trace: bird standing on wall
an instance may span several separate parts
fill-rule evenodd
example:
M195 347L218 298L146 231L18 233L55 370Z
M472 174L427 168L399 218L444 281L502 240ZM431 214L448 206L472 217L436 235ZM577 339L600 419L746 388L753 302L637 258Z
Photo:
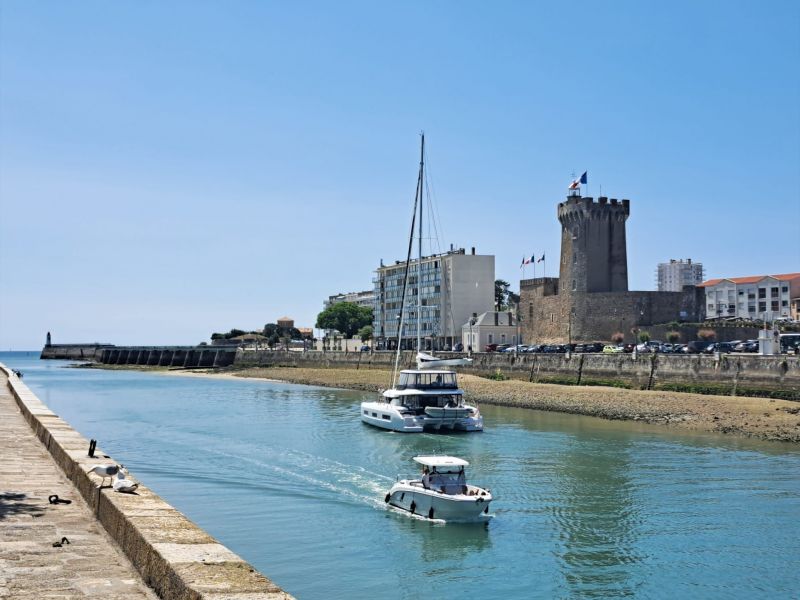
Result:
M127 471L121 466L117 474L117 480L113 482L113 488L115 492L132 493L138 488L139 484L127 478Z
M93 473L98 476L102 477L100 488L104 487L104 482L106 478L111 478L113 482L113 476L117 474L120 470L124 468L123 465L95 465L86 472L88 473Z

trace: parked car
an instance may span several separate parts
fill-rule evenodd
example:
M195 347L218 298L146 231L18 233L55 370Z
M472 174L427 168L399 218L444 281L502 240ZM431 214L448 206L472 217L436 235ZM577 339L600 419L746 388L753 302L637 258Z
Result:
M579 353L584 353L585 351L585 345L583 344L577 344L574 349L574 352Z
M659 351L663 353L672 353L674 347L672 343L664 343L659 347Z
M487 352L493 352L497 350L498 346L497 344L493 343L489 344L486 344L485 348L484 346L484 351Z
M363 345L360 347L360 351L363 352L368 352L370 351L370 347L367 345Z
M591 343L585 344L585 352L590 353L598 352L602 352L604 348L605 344L598 342Z
M543 346L540 344L534 344L528 346L526 352L529 353L534 353L541 352Z
M720 342L718 343L713 343L708 346L704 352L708 354L712 354L715 352L728 353L732 352L733 346L730 342Z
M703 353L708 347L711 343L707 341L703 340L695 340L687 343L686 347L682 352L689 354L696 354Z
M605 345L602 352L605 354L612 353L621 353L623 352L623 348L621 346L611 345Z
M632 353L637 344L632 343L627 343L623 345L623 351L626 353Z
M746 344L745 345L745 352L754 353L758 352L759 348L759 344L758 340L748 340Z

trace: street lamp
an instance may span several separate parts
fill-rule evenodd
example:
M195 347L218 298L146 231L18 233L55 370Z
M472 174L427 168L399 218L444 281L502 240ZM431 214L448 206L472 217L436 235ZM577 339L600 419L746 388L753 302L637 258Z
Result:
M476 322L476 318L474 316L469 319L469 337L468 354L471 358L473 344L474 342L473 336L472 329Z

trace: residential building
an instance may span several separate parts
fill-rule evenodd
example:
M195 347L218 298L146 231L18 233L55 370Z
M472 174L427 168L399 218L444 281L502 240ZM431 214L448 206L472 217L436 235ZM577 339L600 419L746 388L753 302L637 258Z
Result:
M406 298L406 306L401 348L415 348L418 324L425 349L444 349L461 340L461 326L475 313L480 314L494 309L494 293L495 267L493 255L476 255L473 247L470 255L462 248L410 261ZM376 271L374 294L375 298L373 330L378 348L396 348L399 321L406 265L405 261L398 261L391 265L381 265Z
M505 312L489 311L473 317L462 326L462 341L465 351L483 351L488 344L506 344L517 345L520 333L517 329L517 323L512 311Z
M325 309L326 309L335 304L342 302L347 302L362 306L366 306L370 308L374 308L375 298L375 294L374 290L365 290L365 291L342 293L330 296L323 304Z
M710 319L719 318L729 318L758 319L770 321L780 317L791 317L791 299L800 296L800 273L791 273L787 274L747 276L745 277L711 279L702 283L698 287L704 288L706 317Z
M690 285L695 287L702 282L704 278L704 271L702 263L693 262L691 258L684 260L670 259L669 263L659 263L657 269L657 279L658 291L682 292L684 286Z

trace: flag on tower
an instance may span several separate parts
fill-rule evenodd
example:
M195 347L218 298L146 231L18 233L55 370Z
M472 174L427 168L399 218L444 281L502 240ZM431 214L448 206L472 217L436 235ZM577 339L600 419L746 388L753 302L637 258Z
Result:
M532 263L535 261L535 257L536 256L532 255L529 257L523 257L521 266L527 265Z
M545 254L543 253L542 257L535 262L538 262L536 263L541 262L545 260Z
M577 189L580 185L588 183L588 171L583 173L580 177L572 181L568 187L569 190Z

